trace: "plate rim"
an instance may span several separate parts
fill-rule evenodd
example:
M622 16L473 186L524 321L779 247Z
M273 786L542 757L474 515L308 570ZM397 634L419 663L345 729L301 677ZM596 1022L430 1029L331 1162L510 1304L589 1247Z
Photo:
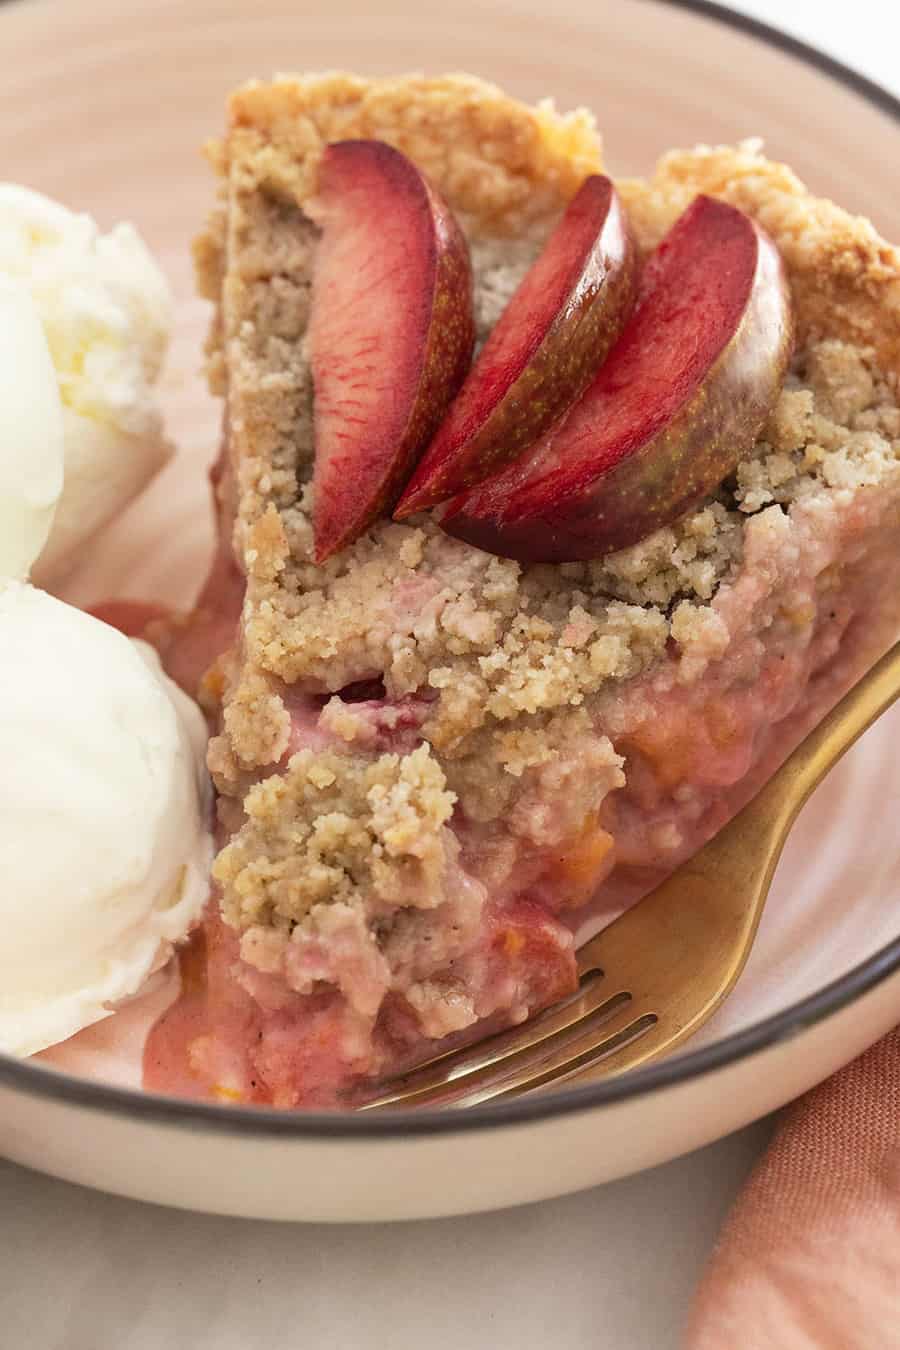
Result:
M0 1053L0 1086L112 1116L141 1117L141 1123L153 1122L194 1132L205 1128L218 1135L278 1138L365 1139L427 1136L503 1128L589 1112L693 1081L774 1047L828 1020L900 970L900 940L899 936L851 970L795 1004L705 1047L606 1080L541 1096L525 1096L494 1105L486 1104L457 1112L422 1108L384 1113L277 1111L267 1107L226 1105L168 1096L91 1080Z
M78 1077L0 1052L0 1087L115 1117L140 1118L141 1123L156 1123L192 1132L207 1130L219 1135L289 1139L376 1139L455 1134L523 1125L596 1110L698 1079L794 1037L834 1015L900 970L900 935L851 970L800 1001L714 1043L617 1077L548 1094L473 1107L461 1112L415 1109L388 1113L286 1112L176 1098ZM764 21L730 9L714 0L639 0L643 3L665 4L724 25L805 63L856 93L900 125L900 99L878 83L803 40Z

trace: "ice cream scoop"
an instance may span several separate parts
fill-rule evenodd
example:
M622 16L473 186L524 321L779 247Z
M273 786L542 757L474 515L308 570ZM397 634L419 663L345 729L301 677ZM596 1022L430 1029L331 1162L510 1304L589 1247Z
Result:
M119 1002L135 994L199 917L207 896L211 856L210 789L204 765L206 731L199 709L164 675L152 649L27 584L13 581L0 585L0 741L4 748L4 771L0 778L0 1051L30 1055L107 1016Z
M172 449L164 438L156 388L171 329L173 304L165 278L134 227L121 223L104 235L93 220L20 185L0 183L0 274L26 287L40 316L58 382L64 431L65 483L51 534L32 575L43 586L55 582L73 564L82 545L137 495L168 458Z
M0 277L0 577L24 579L47 541L63 482L63 420L56 375L39 315L27 287Z

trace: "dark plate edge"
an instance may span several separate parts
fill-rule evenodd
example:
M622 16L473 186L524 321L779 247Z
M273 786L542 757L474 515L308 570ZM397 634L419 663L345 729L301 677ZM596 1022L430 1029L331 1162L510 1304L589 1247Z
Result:
M725 1067L796 1036L834 1015L900 969L900 936L846 974L800 1002L714 1044L602 1082L460 1111L411 1111L363 1115L309 1112L281 1113L266 1109L219 1105L167 1097L75 1078L48 1068L0 1054L0 1085L28 1096L48 1099L96 1112L189 1130L256 1138L381 1139L455 1133L515 1126L591 1110L670 1087ZM900 100L880 85L809 44L762 21L726 8L713 0L633 0L637 3L665 3L726 25L798 59L830 76L900 123Z

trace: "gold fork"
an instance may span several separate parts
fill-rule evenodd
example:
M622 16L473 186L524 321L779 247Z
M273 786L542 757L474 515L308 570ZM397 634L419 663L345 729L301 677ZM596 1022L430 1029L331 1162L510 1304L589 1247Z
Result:
M752 801L704 847L655 890L580 949L578 957L580 984L576 993L520 1025L470 1047L440 1055L405 1076L392 1080L363 1110L432 1105L467 1106L552 1085L589 1081L624 1072L670 1051L695 1032L726 999L746 963L784 842L803 804L834 764L900 695L900 641L846 695L796 749Z

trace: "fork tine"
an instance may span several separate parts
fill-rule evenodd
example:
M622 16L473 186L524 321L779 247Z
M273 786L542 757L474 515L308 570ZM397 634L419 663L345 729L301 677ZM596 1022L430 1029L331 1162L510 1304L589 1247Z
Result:
M516 1075L495 1085L497 1090L487 1090L467 1095L464 1101L451 1102L451 1106L470 1106L486 1101L519 1095L524 1092L563 1085L572 1079L581 1079L587 1071L601 1065L646 1036L655 1028L659 1020L655 1013L643 1013L636 1017L630 1008L631 1017L618 1029L610 1032L599 1041L593 1033L565 1047L564 1051L548 1060L545 1066L537 1072L526 1076ZM607 1069L607 1076L612 1076L616 1071L615 1067Z
M622 1021L629 1022L631 994L621 989L611 994L604 992L602 972L590 969L582 979L580 989L561 1004L556 1005L520 1026L500 1033L467 1050L451 1051L398 1079L392 1080L390 1090L358 1109L367 1110L435 1104L467 1105L518 1090L523 1084L534 1085L563 1071L572 1071L585 1062L589 1045L597 1047L599 1027L615 1024L615 1032L599 1042L604 1045L623 1030Z
M447 1067L446 1081L458 1076L448 1062L461 1066L458 1072L468 1072L481 1065L495 1062L500 1054L511 1054L514 1050L537 1043L579 1019L587 1011L592 1011L597 1005L592 993L594 986L604 975L597 965L592 965L583 971L579 968L579 986L567 996L537 1013L526 1022L506 1028L469 1046L457 1046L439 1053L417 1064L407 1073L390 1081L407 1083L421 1079L423 1085L434 1069L443 1064ZM444 1076L434 1075L434 1082L445 1081Z

